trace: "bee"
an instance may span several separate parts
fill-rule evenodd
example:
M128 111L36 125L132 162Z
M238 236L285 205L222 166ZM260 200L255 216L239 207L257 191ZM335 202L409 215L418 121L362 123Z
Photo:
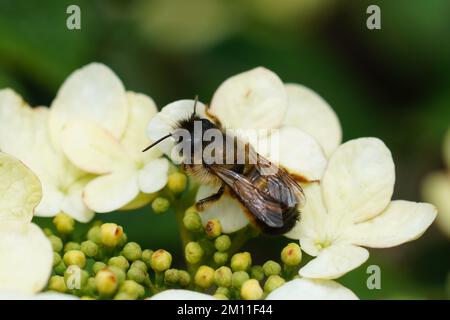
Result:
M161 138L142 151L146 151L169 137L173 137L182 150L190 150L180 158L186 173L203 183L218 187L218 192L196 202L196 207L199 212L204 210L226 194L238 200L251 223L265 234L274 235L283 234L291 230L299 219L300 215L299 209L306 201L301 187L289 173L256 152L252 146L233 135L227 134L218 120L211 115L212 120L205 118L200 118L196 113L197 98L196 97L193 113L188 118L175 123L173 132ZM215 139L204 139L208 130L213 130ZM216 142L215 147L211 148L211 142ZM211 152L205 152L209 147ZM230 140L233 145L230 149ZM194 151L200 150L199 154Z

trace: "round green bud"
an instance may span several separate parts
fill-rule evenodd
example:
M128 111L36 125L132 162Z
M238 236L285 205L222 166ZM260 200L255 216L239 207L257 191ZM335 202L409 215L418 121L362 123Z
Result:
M204 254L204 252L202 248L198 242L190 242L186 245L185 250L185 258L188 263L193 264L199 263Z
M205 227L205 231L208 237L211 238L215 238L221 235L222 231L222 229L220 221L217 219L213 219L208 221Z
M62 239L54 235L51 235L47 238L50 240L52 247L53 251L60 253L63 248L63 244Z
M116 291L118 286L118 282L116 277L114 273L110 270L106 269L99 270L95 277L95 282L97 289L98 292L103 295L111 295Z
M264 291L267 293L269 293L276 289L285 283L285 280L281 277L278 275L272 275L270 276L269 276L264 285Z
M91 258L96 256L98 252L98 245L94 242L90 240L88 240L81 243L81 250L86 256Z
M183 223L186 229L193 232L198 232L203 230L203 227L201 219L198 213L196 212L188 209L185 214L183 218Z
M89 277L86 282L85 286L82 289L82 293L86 296L94 296L96 293L96 287L95 278L93 277Z
M215 270L214 279L215 284L219 287L230 287L232 283L232 276L233 274L230 268L225 266L223 266Z
M135 261L131 264L131 268L136 268L140 269L145 272L147 272L148 268L146 264L142 261L141 260L137 260Z
M229 300L229 298L227 296L220 293L216 293L212 296L215 298L219 300Z
M159 214L161 214L165 212L169 209L170 205L170 203L168 199L162 197L158 197L154 199L151 205L154 213Z
M59 213L54 217L53 222L57 230L60 234L69 234L73 232L75 223L74 219L66 214L62 213Z
M132 280L125 280L118 290L122 293L126 293L130 296L135 298L133 299L136 299L140 297L144 297L145 293L145 290L143 286Z
M125 232L123 232L121 237L117 245L118 247L122 247L127 243L128 239L128 238Z
M261 281L264 279L264 275L265 276L263 267L259 265L253 265L250 270L250 274L251 278L255 279L259 281Z
M136 297L133 296L125 292L119 292L114 296L113 300L136 300Z
M220 252L224 252L228 250L230 248L231 244L231 240L229 236L227 235L220 235L220 236L216 238L214 244L215 244L215 248Z
M163 249L159 249L152 254L151 263L151 268L156 272L163 272L168 269L170 268L172 261L172 256L170 253Z
M67 267L63 261L62 260L59 264L54 267L54 270L57 275L63 276L65 272Z
M81 245L79 243L72 241L68 242L67 242L64 247L64 253L65 253L71 250L81 250Z
M95 275L96 274L101 270L106 268L106 264L102 262L98 261L94 263L92 267L92 271Z
M220 294L226 296L228 299L231 295L231 293L229 288L222 287L218 287L215 292L215 294Z
M57 275L53 276L52 276L49 281L48 288L50 290L62 293L64 293L68 290L65 282L64 277Z
M117 267L123 270L124 271L128 270L129 266L129 263L127 259L123 256L114 256L116 257L111 257L108 261L108 265Z
M179 274L177 269L169 269L165 271L164 276L164 280L166 284L173 285L179 282Z
M147 273L141 269L139 268L130 268L127 273L127 278L128 280L132 280L140 284L146 283L145 282L147 277Z
M293 267L297 266L301 263L302 255L301 250L299 245L295 243L290 243L282 249L281 254L281 260L286 266Z
M213 285L214 281L214 276L215 272L214 269L208 266L204 265L203 265L201 266L200 266L195 274L194 279L195 284L201 288L206 289L207 289Z
M80 267L80 268L84 268L86 264L86 258L83 252L79 250L70 250L65 253L63 257L63 262L64 260L65 265L69 266L72 265L76 265Z
M169 175L167 185L169 190L173 192L174 194L178 194L184 191L186 187L187 183L187 178L185 174L178 172L176 172Z
M281 268L280 264L272 260L270 260L265 263L264 262L263 268L265 275L268 277L272 275L279 275L281 272Z
M123 230L122 227L114 223L105 223L101 225L100 230L100 239L102 244L108 247L113 247L117 246L120 241L123 234Z
M151 258L154 252L152 251L154 250L146 249L142 251L141 259L147 266L149 269L151 266Z
M100 233L101 235L101 230L99 225L94 225L96 226L91 227L88 232L87 235L87 239L97 244L101 244Z
M141 257L142 251L140 245L135 242L129 242L123 247L122 252L123 256L130 261L134 261L140 259Z
M185 287L189 286L191 280L191 276L190 275L187 271L183 270L178 270L178 283L181 287L185 288Z
M241 252L243 253L238 253L234 255L231 259L231 267L233 271L245 271L249 269L252 263L252 261L251 256L249 252Z
M240 289L243 283L249 279L250 278L247 272L243 271L236 271L238 272L234 272L232 276L232 286L237 289Z
M61 256L56 252L53 252L53 267L57 266L62 260Z
M247 300L258 300L262 298L263 296L263 290L260 285L258 281L255 279L249 279L242 284L240 291L240 295L242 299Z
M108 268L106 268L115 274L118 284L122 284L121 283L126 280L127 276L122 268L115 266L108 266Z
M225 265L228 260L228 254L225 252L215 252L213 256L214 262L219 266Z

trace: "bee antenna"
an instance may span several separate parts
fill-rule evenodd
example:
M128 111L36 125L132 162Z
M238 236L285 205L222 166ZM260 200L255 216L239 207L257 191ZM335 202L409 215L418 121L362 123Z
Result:
M141 151L144 152L145 152L153 147L162 141L172 136L172 133L169 134L159 139L143 150Z
M198 95L195 96L194 108L193 112L192 117L195 117L197 104L198 102Z

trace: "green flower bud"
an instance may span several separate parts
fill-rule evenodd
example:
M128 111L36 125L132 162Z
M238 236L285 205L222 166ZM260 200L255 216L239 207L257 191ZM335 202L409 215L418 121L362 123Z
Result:
M95 278L93 277L89 277L86 282L85 286L82 289L82 293L86 296L94 296L96 293L96 287Z
M117 245L117 246L121 248L122 247L127 243L128 239L128 238L125 232L123 233L122 234L122 235Z
M265 276L263 267L259 265L253 265L250 270L250 274L251 278L255 279L259 281L261 281L264 279L264 275Z
M238 272L234 272L232 276L232 286L237 289L240 289L243 283L249 279L249 276L247 272L243 271L236 271Z
M245 271L249 269L252 263L252 261L251 256L249 252L241 252L243 253L238 253L234 255L231 259L231 267L233 271Z
M95 242L88 240L81 243L81 250L86 256L91 258L96 256L98 252L98 246Z
M148 269L146 264L142 261L141 260L137 260L135 261L131 264L131 268L136 268L140 269L145 272L147 272Z
M185 287L189 286L191 280L191 276L190 275L187 271L183 270L178 270L178 283L181 287L185 288Z
M73 232L75 223L74 219L69 216L68 215L63 213L59 213L54 217L53 222L57 230L60 234L69 234Z
M140 245L135 242L130 242L126 244L122 250L122 253L124 257L130 261L134 261L140 259L141 257L142 251Z
M216 270L214 276L214 280L215 284L219 287L230 287L232 283L232 277L233 273L232 273L231 269L225 266L222 266Z
M132 280L140 284L143 284L145 281L147 277L147 273L141 269L139 268L130 268L127 273L127 278L128 280Z
M61 256L56 252L53 252L53 267L57 266L62 260Z
M215 252L213 256L214 262L219 266L225 265L228 260L228 254L225 252Z
M137 299L133 296L125 292L119 292L114 296L113 300L134 300Z
M106 223L101 225L100 230L100 239L102 244L108 247L113 247L117 246L120 241L123 234L123 230L122 227L114 223Z
M101 230L100 226L97 225L90 228L87 234L87 239L97 244L101 244L100 233L101 235Z
M187 209L185 214L183 218L183 223L186 229L193 232L199 232L203 230L203 227L201 219L199 215L196 211L191 210Z
M145 290L143 286L132 280L125 280L123 284L119 287L119 292L123 293L127 293L127 294L135 299L141 297L141 298L145 296Z
M212 296L219 300L229 300L229 298L228 297L224 295L219 293L216 293Z
M193 264L199 263L204 254L204 252L202 248L198 242L190 242L186 245L185 250L185 258L188 263Z
M121 256L114 256L116 257L111 257L108 261L108 265L117 267L123 270L124 271L128 270L129 266L129 262L128 261L125 257Z
M58 292L63 293L67 292L67 287L65 282L64 277L56 275L54 276L52 276L49 281L48 288L50 290Z
M242 284L240 292L241 297L245 300L258 300L262 298L263 296L263 291L259 283L256 279L249 279Z
M116 266L108 266L108 268L106 268L115 274L118 284L120 284L124 282L126 280L127 276L124 270Z
M154 250L146 249L142 252L141 258L142 260L147 266L149 269L151 266L151 258L154 252L152 251Z
M187 179L186 175L179 172L176 172L169 175L167 185L169 190L173 192L174 194L178 194L184 191L186 187L187 183Z
M156 272L163 272L168 269L170 268L172 261L172 255L168 252L162 249L159 249L153 253L151 261L151 268Z
M285 280L281 277L278 275L271 275L266 281L264 285L264 291L267 293L269 293L276 289L285 283Z
M268 277L272 275L279 275L281 272L281 268L280 264L272 260L270 260L265 263L264 262L263 268L265 275Z
M198 268L198 269L194 277L194 281L196 285L200 287L200 288L207 289L213 285L214 281L214 273L215 275L214 269L208 266L204 265L203 265Z
M289 243L288 245L284 247L281 253L281 260L285 265L290 267L294 267L300 264L302 257L302 255L301 250L299 245L295 243Z
M102 269L96 274L95 279L97 290L101 295L107 295L107 296L111 295L116 291L118 286L118 282L116 277L114 273L110 270L106 269Z
M169 269L165 271L164 275L164 279L165 283L171 285L176 284L179 280L179 275L178 270L174 269Z
M215 292L215 294L218 294L226 296L228 298L230 298L231 294L230 289L228 288L222 287L218 287Z
M106 264L102 262L98 261L93 264L92 269L93 273L96 274L101 270L106 268Z
M67 242L64 247L64 253L65 253L71 250L81 250L81 245L79 243L72 241L68 242Z
M224 252L228 250L230 248L231 244L231 240L229 236L227 235L221 235L215 239L215 248L220 252Z
M161 214L165 212L169 209L170 205L170 203L168 199L162 197L158 197L154 199L151 205L154 213L159 214Z
M51 235L47 238L50 240L52 247L53 251L60 253L63 248L63 244L62 240L58 237L54 235Z
M64 263L68 266L72 265L76 265L83 269L86 264L86 258L83 252L79 250L70 250L64 254L63 259Z
M59 264L54 267L54 270L57 275L62 276L63 276L65 272L67 267L66 266L64 262L62 260Z
M213 219L208 221L205 227L205 231L208 237L210 238L214 238L218 237L222 233L222 229L220 221L217 219Z

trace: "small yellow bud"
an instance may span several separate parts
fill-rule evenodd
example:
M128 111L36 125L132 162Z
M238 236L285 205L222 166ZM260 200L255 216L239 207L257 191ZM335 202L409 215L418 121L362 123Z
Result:
M66 266L75 265L80 266L78 267L83 268L86 264L86 258L83 252L79 250L71 250L67 252L63 255L63 260Z
M175 194L178 194L184 191L186 187L187 183L187 179L186 175L179 172L176 172L169 175L167 185L170 191L171 191Z
M252 261L251 256L249 252L241 252L243 253L238 253L234 255L231 259L231 267L233 271L247 271L250 267L252 263Z
M204 254L204 252L202 248L198 242L190 242L186 245L185 250L185 258L188 263L193 264L199 263Z
M68 215L63 213L59 213L54 217L53 222L58 232L62 234L69 234L73 232L75 223L74 219L69 216Z
M230 287L232 283L232 277L233 273L232 273L231 269L225 266L222 266L215 271L214 278L215 284L219 287Z
M105 295L112 295L116 290L118 286L118 282L116 277L114 273L111 271L107 269L102 269L96 274L95 279L96 286L99 293Z
M263 291L259 283L256 279L249 279L243 283L240 292L241 297L245 300L258 300L262 298L263 296Z
M142 254L142 251L140 245L135 242L130 242L126 244L122 250L122 253L124 257L130 261L134 261L140 259Z
M288 245L284 247L281 253L281 260L285 265L290 267L294 267L300 264L302 257L302 255L301 250L299 245L295 243L289 243Z
M213 268L204 265L199 267L195 275L194 280L196 285L204 289L206 289L212 286L214 282L214 275L215 273Z
M65 282L64 277L56 275L50 278L48 286L48 289L51 290L58 292L63 293L67 292L67 287Z
M222 230L221 224L219 220L217 219L213 219L208 221L205 227L205 231L208 237L211 238L215 238L219 236L221 234Z
M172 261L172 255L168 252L162 249L159 249L153 253L151 261L151 268L156 272L163 272L168 269L170 268Z
M285 283L285 280L281 277L278 275L271 275L266 281L264 285L264 291L267 293L269 293L276 289Z
M119 242L120 241L123 234L123 230L122 227L114 223L105 223L101 225L100 230L100 239L102 243L103 244L108 247L115 247Z

